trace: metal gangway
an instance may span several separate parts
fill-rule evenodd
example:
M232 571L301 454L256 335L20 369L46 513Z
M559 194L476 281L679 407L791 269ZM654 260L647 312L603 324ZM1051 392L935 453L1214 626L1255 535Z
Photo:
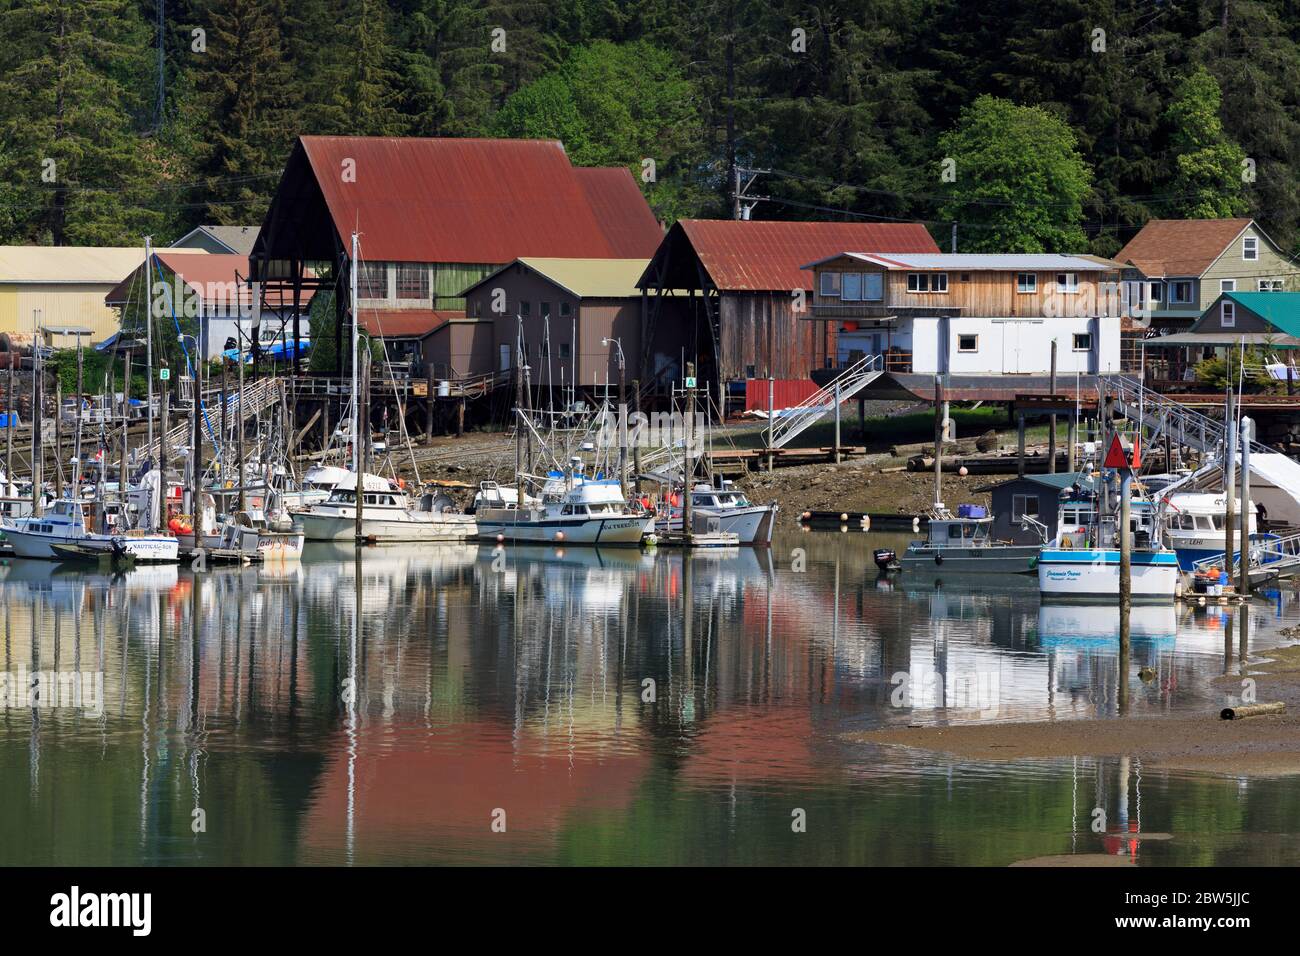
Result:
M1252 585L1263 584L1281 577L1290 576L1300 569L1300 532L1293 532L1285 535L1274 537L1253 538L1247 547L1250 565L1249 577ZM1220 552L1195 561L1193 567L1196 572L1224 569L1226 552ZM1232 566L1228 571L1230 578L1235 579L1240 571L1240 549L1233 551Z
M277 378L266 378L245 386L241 403L240 390L236 388L227 392L224 399L227 423L240 421L240 412L242 407L242 419L247 420L284 399L284 380ZM187 449L191 445L193 436L193 420L171 427L165 436L155 436L154 443L146 452L143 447L134 451L136 461L142 460L142 456L150 457L157 462L162 440L166 440L170 458L179 449ZM204 391L203 412L206 420L204 428L208 435L208 440L215 445L223 411L221 389L210 389Z
M775 448L784 447L797 436L835 409L837 402L841 403L849 399L885 373L884 355L867 355L843 371L830 383L823 387L796 406L781 411L778 417L775 408L768 413L777 418L771 427L770 447Z
M1120 375L1109 375L1102 378L1102 389L1114 395L1117 409L1130 421L1141 421L1157 435L1168 434L1174 443L1204 452L1220 450L1226 437L1225 423L1211 418L1145 386L1141 381ZM1276 449L1252 440L1251 453L1276 453Z

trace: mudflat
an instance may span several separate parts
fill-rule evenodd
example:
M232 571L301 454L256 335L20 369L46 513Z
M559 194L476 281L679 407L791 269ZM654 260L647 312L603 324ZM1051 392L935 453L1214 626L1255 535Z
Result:
M1228 690L1240 687L1243 677L1253 678L1258 702L1283 700L1287 705L1287 713L1233 721L1220 720L1218 708L1208 708L1202 713L1165 717L1122 717L1107 719L963 724L947 726L893 728L847 734L844 739L860 743L904 747L947 753L964 759L1005 761L1083 756L1139 756L1149 763L1161 767L1252 777L1300 775L1300 645L1266 651L1261 661L1248 663L1245 674L1225 675L1213 681Z

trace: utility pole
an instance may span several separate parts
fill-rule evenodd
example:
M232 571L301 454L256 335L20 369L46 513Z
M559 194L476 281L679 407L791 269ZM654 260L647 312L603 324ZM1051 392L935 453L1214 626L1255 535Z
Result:
M941 376L936 375L934 384L935 390L935 425L934 434L935 438L934 469L934 506L937 511L942 508L942 494L941 489L942 477L943 444L945 436L945 416L943 411L944 403L944 388Z
M1054 410L1049 417L1049 449L1048 474L1056 474L1057 438L1057 416ZM1053 401L1055 401L1057 390L1057 340L1053 337L1050 348L1050 391Z

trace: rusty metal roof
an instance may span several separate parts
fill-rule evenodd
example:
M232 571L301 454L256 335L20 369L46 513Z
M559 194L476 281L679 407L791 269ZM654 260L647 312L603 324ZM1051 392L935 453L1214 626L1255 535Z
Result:
M576 167L573 171L587 197L591 207L610 244L611 257L623 259L650 259L665 234L644 198L630 171L623 167L601 168Z
M464 311L413 309L377 309L363 308L360 312L360 326L369 334L389 339L421 338L448 321L464 317Z
M625 257L629 248L648 256L663 234L627 170L579 171L572 166L559 141L531 140L303 136L300 142L339 236L348 237L355 228L361 235L362 257L366 260L489 264L506 263L520 256ZM281 257L272 249L269 258Z
M210 303L218 301L227 306L252 306L252 290L249 284L249 259L246 255L206 253L201 250L185 248L154 250L154 256L164 269L180 277L185 284ZM142 262L104 297L107 305L123 305L136 284L144 281ZM271 308L292 307L291 290L267 289L264 298L265 305ZM300 292L300 305L305 311L315 290L305 286ZM150 289L158 278L155 273L149 276Z
M663 270L665 288L699 288L693 267L681 260L681 240L686 241L716 289L727 291L785 291L811 288L812 274L802 269L804 264L849 250L885 253L936 253L940 250L922 223L749 221L731 220L681 220L673 226L638 286L655 287L656 270Z

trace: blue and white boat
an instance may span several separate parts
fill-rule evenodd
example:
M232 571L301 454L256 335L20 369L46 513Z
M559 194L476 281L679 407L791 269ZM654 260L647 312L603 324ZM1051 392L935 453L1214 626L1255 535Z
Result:
M1116 601L1119 595L1121 553L1119 547L1118 520L1113 508L1101 511L1098 492L1090 489L1070 488L1061 493L1057 536L1040 550L1037 565L1040 596L1053 601ZM1133 539L1130 555L1131 579L1131 597L1134 602L1167 602L1175 599L1181 586L1182 574L1176 552L1162 544L1158 531L1159 513L1149 500L1134 498L1131 503L1130 523ZM1111 492L1113 502L1118 492Z
M57 499L45 514L24 516L5 524L2 531L19 558L61 560L73 551L83 554L95 553L128 556L142 563L150 562L165 563L178 561L178 540L174 535L133 530L109 534L97 533L88 529L86 510L92 503L70 499Z
M1176 551L1180 567L1186 571L1195 570L1197 562L1222 557L1225 547L1226 496L1221 492L1179 491L1167 495L1163 500L1165 511L1163 525L1166 544ZM1256 515L1253 507L1242 508L1240 499L1236 498L1233 503L1237 521L1246 521L1250 537L1253 564L1270 563L1280 556L1269 548L1280 539L1277 534L1258 532ZM1234 562L1240 552L1234 549Z

